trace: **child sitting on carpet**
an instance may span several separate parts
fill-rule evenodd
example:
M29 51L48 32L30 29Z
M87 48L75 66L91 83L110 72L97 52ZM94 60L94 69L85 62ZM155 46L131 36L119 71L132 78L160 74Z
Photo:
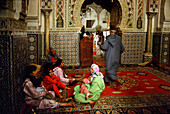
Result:
M98 65L94 64L92 64L91 67L91 75L88 76L88 78L84 78L83 80L83 84L75 86L74 89L74 97L76 102L81 103L79 102L83 103L87 103L94 104L97 99L98 99L105 88L105 86L103 78L104 77L102 73L98 71L100 70L99 69Z
M60 93L58 87L57 86L61 87L59 88L69 89L71 89L67 87L60 81L60 77L56 76L53 75L53 69L52 71L53 68L52 67L50 68L46 71L46 75L44 79L43 78L43 83L44 87L48 90L52 90L51 89L55 91L53 92L55 92L58 97L59 95L59 98L64 98Z
M26 71L26 75L25 80L23 84L23 91L25 94L25 101L27 105L30 105L37 108L38 109L43 109L54 108L58 108L60 106L76 106L72 103L60 103L53 100L45 99L47 98L43 99L38 99L40 98L50 93L48 92L50 91L37 92L36 89L41 83L41 81L42 81L40 76L37 76L37 70L36 72L37 67L33 65L29 65L31 66L27 66Z
M73 83L75 81L79 81L82 79L80 78L81 79L77 78L70 78L65 74L63 69L64 65L64 63L62 59L58 59L56 63L54 65L55 68L53 69L54 73L54 75L60 77L60 81L64 83L65 85L69 85L69 83Z

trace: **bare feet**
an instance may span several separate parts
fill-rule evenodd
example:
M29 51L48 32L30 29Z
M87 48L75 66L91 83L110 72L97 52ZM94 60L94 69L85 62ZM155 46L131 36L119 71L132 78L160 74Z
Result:
M65 101L68 102L70 100L72 100L71 96L70 98L66 98Z
M61 94L57 95L59 96L59 98L63 99L64 98Z
M93 108L96 102L97 101L89 101L90 105L91 103L91 108Z
M63 107L67 106L70 106L75 107L75 103L60 103L60 106L65 106Z
M70 106L75 107L75 103L68 103L67 106Z
M67 87L64 89L70 90L72 88Z

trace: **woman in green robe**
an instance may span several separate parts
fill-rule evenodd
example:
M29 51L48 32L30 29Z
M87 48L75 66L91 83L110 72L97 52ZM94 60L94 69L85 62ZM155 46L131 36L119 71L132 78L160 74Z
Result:
M75 86L74 89L74 98L76 102L81 103L90 103L90 104L94 102L92 101L96 101L98 99L105 88L105 84L103 78L102 78L99 76L93 76L93 75L97 75L101 73L97 72L93 73L95 74L92 73L92 74L93 80L92 80L91 84L85 83L85 85L88 89L90 93L91 96L92 94L92 97L91 97L86 100L85 97L86 97L85 93L80 93L80 85Z

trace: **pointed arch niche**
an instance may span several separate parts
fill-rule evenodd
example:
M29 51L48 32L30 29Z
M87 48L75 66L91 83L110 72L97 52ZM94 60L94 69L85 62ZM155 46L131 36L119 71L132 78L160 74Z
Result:
M122 9L122 19L120 24L120 28L125 28L128 20L127 16L128 18L128 7L125 0L117 0L119 3ZM75 21L75 25L78 27L81 27L82 26L80 16L81 8L85 0L77 0L77 1L74 8L74 20L76 20L78 21Z

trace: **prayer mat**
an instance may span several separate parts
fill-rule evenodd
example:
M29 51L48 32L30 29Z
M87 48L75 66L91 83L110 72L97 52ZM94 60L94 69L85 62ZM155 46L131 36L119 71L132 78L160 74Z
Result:
M118 73L118 79L121 84L118 90L114 90L112 87L108 86L107 85L105 89L102 93L100 98L98 99L93 107L89 104L76 103L72 94L73 94L73 90L74 86L81 83L78 82L71 86L68 86L72 88L72 89L65 92L63 91L66 95L69 100L64 102L73 102L75 103L75 107L62 107L55 109L50 109L43 111L39 111L39 113L64 113L77 114L84 113L82 114L88 113L86 114L101 113L105 114L118 113L122 113L126 114L130 113L134 114L139 113L168 113L168 112L170 108L170 99L169 101L170 95L170 80L169 75L149 67L136 67L124 68L120 67ZM78 70L74 70L77 72L70 72L66 73L70 76L75 75L81 75L85 74L87 77L90 73L89 67L88 69ZM101 72L104 74L105 76L105 72Z

